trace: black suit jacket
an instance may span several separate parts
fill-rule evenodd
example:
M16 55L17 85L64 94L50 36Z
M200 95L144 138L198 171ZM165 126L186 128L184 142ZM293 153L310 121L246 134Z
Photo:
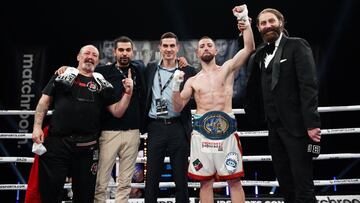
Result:
M147 65L145 72L145 79L147 86L146 94L145 115L146 126L148 125L149 121L148 113L149 113L151 107L152 95L152 88L155 75L157 70L158 64L158 62L152 62ZM194 102L192 98L181 112L181 121L189 140L190 140L190 137L192 129L191 116L191 108L195 108ZM188 66L185 67L180 70L185 72L184 78L184 82L181 85L180 90L182 90L184 85L188 78L192 77L192 76L196 75L196 71L194 67Z
M320 117L318 111L318 83L316 75L316 67L311 48L306 40L299 38L286 37L284 34L273 59L271 90L274 100L275 107L278 113L279 118L286 129L295 136L304 136L304 131L310 128L320 127ZM249 59L248 66L251 72L248 81L245 111L252 123L261 123L265 120L264 107L262 99L261 76L260 62L265 59L262 49L265 44L262 44L253 54Z

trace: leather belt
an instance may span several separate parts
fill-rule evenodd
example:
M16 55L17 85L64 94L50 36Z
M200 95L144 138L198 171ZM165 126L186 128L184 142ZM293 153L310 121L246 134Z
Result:
M83 143L76 143L76 146L82 147L87 146L93 145L97 143L97 140L92 141Z
M160 122L166 125L168 125L176 123L180 121L180 117L174 117L170 118L150 118L150 121L153 122Z

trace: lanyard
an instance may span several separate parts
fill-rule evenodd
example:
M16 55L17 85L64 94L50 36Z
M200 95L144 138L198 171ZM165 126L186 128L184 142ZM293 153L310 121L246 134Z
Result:
M173 78L174 76L175 70L162 88L162 85L160 73L160 66L158 66L157 73L158 73L158 77L160 90L160 95L162 98L162 94L164 90L169 84Z
M116 65L116 67L120 73L123 77L125 80L127 77L127 75L125 75L122 69L120 69L122 68ZM136 76L130 67L129 65L128 68L129 69L130 69L132 73L134 88L136 85Z
M122 68L118 67L117 68L122 76L125 78L123 79L127 78L127 77L121 69Z

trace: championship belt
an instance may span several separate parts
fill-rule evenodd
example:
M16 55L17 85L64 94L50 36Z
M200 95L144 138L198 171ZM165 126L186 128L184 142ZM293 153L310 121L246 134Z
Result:
M219 111L212 111L205 113L202 117L193 120L193 128L207 138L213 140L218 140L227 138L229 136L236 131L237 126L236 119L231 117L226 113Z

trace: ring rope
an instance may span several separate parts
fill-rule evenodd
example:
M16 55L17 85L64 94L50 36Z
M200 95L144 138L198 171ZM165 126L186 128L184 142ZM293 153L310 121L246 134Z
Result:
M360 105L352 105L348 106L336 106L322 107L318 107L318 111L321 112L330 112L349 111L360 111ZM18 114L25 115L31 115L35 114L35 111L33 110L0 110L0 115L20 115ZM236 114L245 114L245 113L244 109L233 109L233 112ZM52 110L48 110L48 115L50 115L52 114ZM192 110L192 113L195 113L195 110Z
M322 160L341 159L345 159L360 158L360 153L339 153L335 154L321 154L317 157L312 158L315 160ZM33 163L34 159L35 158L29 157L0 157L0 163L9 163L13 162L18 163ZM257 161L272 161L271 156L269 155L254 155L250 156L243 156L243 160L244 162ZM136 163L146 163L147 158L145 157L137 157ZM165 156L164 163L170 163L170 158ZM116 161L118 161L118 158L116 158Z
M353 179L321 180L314 180L315 186L332 185L339 185L360 184L360 179ZM343 153L341 154L322 154L313 160L341 159L360 158L360 154L354 153ZM319 112L355 111L360 110L360 105L355 105L351 106L318 107ZM274 187L278 187L278 182L276 181L241 180L242 186L255 186ZM325 129L321 130L321 134L345 134L358 133L360 132L360 128L340 128L336 129ZM0 157L0 163L10 162L25 163L32 163L35 159L31 157ZM0 139L31 139L31 133L0 133ZM247 131L243 132L237 132L240 137L263 137L268 135L268 131ZM0 184L0 190L26 190L28 184ZM0 110L0 115L18 115L35 114L35 111L13 110ZM243 161L271 161L271 155L258 155L256 156L243 156ZM175 182L161 182L158 187L175 187ZM227 187L227 182L214 182L214 188ZM189 182L187 187L194 188L200 188L200 182ZM136 188L144 188L146 183L131 183L131 187ZM245 114L244 109L233 109L234 114ZM137 163L145 163L147 158L138 157L137 159ZM71 188L71 182L64 185L65 190ZM108 187L116 187L118 183L111 183ZM166 157L163 163L169 163L170 159ZM147 138L147 134L142 134L140 138ZM53 111L49 109L47 115L51 115ZM191 111L195 114L195 109Z
M316 186L335 185L347 185L360 184L360 179L356 178L352 179L347 179L325 180L314 180L314 185ZM247 180L241 180L242 185L247 187L248 186L274 187L278 187L279 186L278 181L269 181ZM27 184L0 184L0 191L3 190L26 190L27 188ZM160 188L173 188L175 187L175 183L173 182L160 182L159 185ZM221 188L226 187L228 186L227 182L214 182L213 187L216 188ZM191 188L200 188L200 182L188 182L188 187ZM145 188L145 183L131 183L131 187L134 188ZM70 189L71 187L71 183L68 183L64 184L64 189ZM108 187L112 188L117 187L117 183L109 183Z
M345 134L360 133L360 128L338 128L334 129L325 129L321 130L321 134L324 135ZM0 139L29 139L33 138L31 133L0 133ZM263 137L268 136L268 131L264 130L262 131L238 131L237 134L241 137ZM147 138L147 134L140 134L140 138L145 139Z

